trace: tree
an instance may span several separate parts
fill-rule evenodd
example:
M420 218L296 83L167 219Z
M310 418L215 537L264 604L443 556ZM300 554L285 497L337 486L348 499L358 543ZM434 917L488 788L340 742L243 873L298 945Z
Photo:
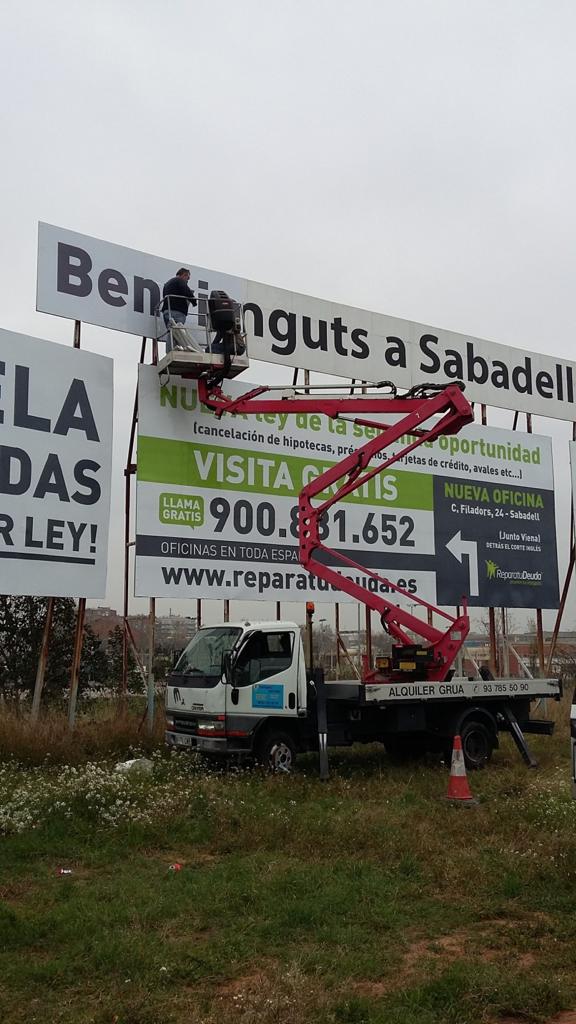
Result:
M17 696L23 693L30 695L34 687L46 616L47 598L0 596L0 691L4 697ZM75 616L75 607L73 599L61 598L55 600L44 688L47 695L60 696L68 685L71 665Z
M85 685L89 683L103 685L109 680L110 670L108 657L102 641L95 633L90 625L85 625L80 672L80 683Z

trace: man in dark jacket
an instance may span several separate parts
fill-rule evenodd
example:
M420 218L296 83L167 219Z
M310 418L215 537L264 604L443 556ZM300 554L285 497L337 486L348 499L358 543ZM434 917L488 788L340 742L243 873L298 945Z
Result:
M189 304L196 308L197 302L194 293L187 285L190 278L190 272L184 268L180 268L175 276L166 282L163 287L163 316L166 327L169 328L169 322L171 320L178 324L185 324ZM172 348L172 340L171 331L168 328L166 338L166 349L168 353Z

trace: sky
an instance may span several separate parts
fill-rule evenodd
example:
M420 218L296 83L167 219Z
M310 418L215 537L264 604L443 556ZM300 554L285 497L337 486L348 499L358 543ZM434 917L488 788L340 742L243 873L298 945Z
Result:
M570 0L358 0L353 4L339 0L214 0L210 3L136 0L77 3L4 0L0 44L1 135L0 276L5 288L0 327L71 344L73 323L35 312L37 222L42 220L137 249L307 293L527 349L574 359L575 157L576 73L573 56L576 8ZM115 358L115 446L108 604L121 607L124 466L139 350L136 338L85 325L81 344ZM561 578L568 561L569 516L568 447L571 425L537 418L533 430L554 436ZM157 610L194 614L189 603L160 601ZM512 413L490 412L489 423L511 427ZM222 606L207 602L206 617L219 622ZM266 368L266 380L283 381L283 368ZM565 624L574 626L576 610L572 591ZM262 607L244 606L237 613L261 615ZM290 617L302 618L302 609L288 605ZM131 608L141 611L147 603L133 599Z

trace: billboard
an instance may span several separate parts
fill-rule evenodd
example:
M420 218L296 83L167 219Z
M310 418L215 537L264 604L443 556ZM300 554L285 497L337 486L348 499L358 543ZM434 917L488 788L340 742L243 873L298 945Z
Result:
M191 286L198 292L200 313L205 311L209 290L222 288L244 304L250 356L255 359L371 382L390 379L400 387L458 379L465 381L469 400L497 407L567 420L576 420L575 401L576 364L548 354L537 354L473 337L297 293L195 265L186 260L168 260L40 222L38 240L37 310L145 337L155 336L154 310L160 298L162 286L182 264L191 270Z
M0 329L0 593L38 596L105 597L106 583L112 443L113 361L106 357Z
M137 473L137 522L135 588L137 596L332 601L349 599L301 568L297 548L297 497L304 484L374 435L375 430L343 420L333 421L313 411L301 414L215 416L198 403L196 385L182 381L160 388L156 368L141 366L139 381L139 423ZM558 583L551 439L473 425L456 435L424 444L331 509L324 528L326 544L433 604L457 605L465 593L473 606L557 607ZM344 570L361 585L386 594L387 588L360 572ZM227 393L233 397L251 389L249 383L227 382Z

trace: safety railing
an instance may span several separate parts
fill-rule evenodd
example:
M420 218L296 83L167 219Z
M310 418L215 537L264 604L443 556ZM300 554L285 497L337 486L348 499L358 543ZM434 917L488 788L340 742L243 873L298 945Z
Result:
M246 334L244 328L242 307L238 304L233 328L219 329L213 326L209 312L204 309L193 309L184 314L181 309L175 308L175 299L181 307L183 297L179 295L167 295L159 302L154 310L156 337L159 342L165 343L167 352L173 350L212 355L227 355L232 359L246 354Z

